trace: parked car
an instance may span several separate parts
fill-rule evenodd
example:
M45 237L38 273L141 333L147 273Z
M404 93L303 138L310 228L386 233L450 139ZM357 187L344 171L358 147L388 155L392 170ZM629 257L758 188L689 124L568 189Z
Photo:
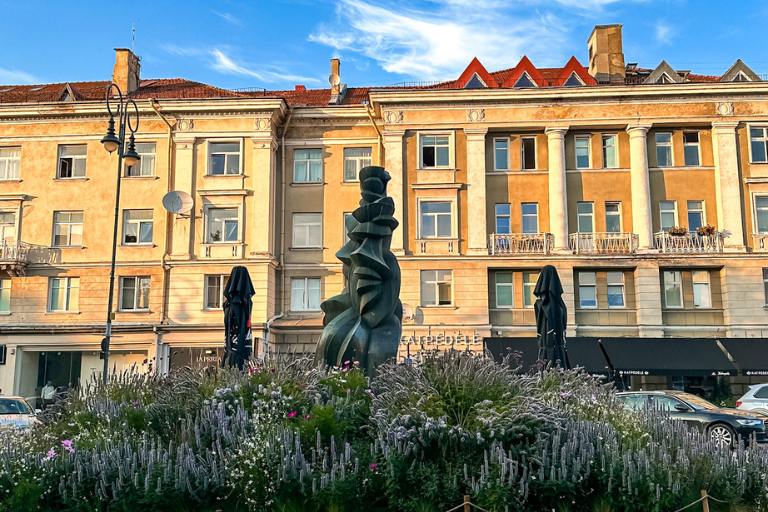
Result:
M754 436L756 443L768 443L768 436L766 432L765 419L758 414L741 411L735 409L721 408L695 395L679 391L668 390L666 391L647 391L618 393L619 400L627 407L634 410L640 410L647 408L668 412L673 419L681 420L707 434L714 444L722 446L732 446L739 441L748 442Z
M26 429L40 423L36 415L38 411L34 410L24 398L13 396L0 397L0 428L19 428Z
M748 391L740 398L736 402L736 407L741 410L749 411L753 411L757 413L768 415L768 384L757 384L750 386Z

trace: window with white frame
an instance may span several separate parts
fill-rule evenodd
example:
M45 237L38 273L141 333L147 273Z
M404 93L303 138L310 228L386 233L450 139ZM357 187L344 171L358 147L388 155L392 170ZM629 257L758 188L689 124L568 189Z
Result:
M123 225L123 245L145 245L152 244L153 238L153 210L124 210Z
M578 169L590 168L590 135L579 135L575 137L575 161L577 170Z
M597 308L596 277L596 273L583 271L578 273L579 307L583 309L592 309Z
M208 142L208 149L209 160L208 165L208 175L240 175L241 145L239 142Z
M756 225L758 234L764 234L768 233L768 196L762 195L754 196L754 204Z
M618 168L617 136L614 134L602 135L602 138L603 168Z
M494 138L494 170L503 171L509 170L509 138L503 137L505 138Z
M506 203L495 204L495 234L511 234L511 204Z
M607 271L607 290L608 308L625 308L625 289L624 272L620 271Z
M204 275L204 309L209 309L214 310L222 308L224 298L223 294L229 279L229 274L216 274L212 275Z
M20 171L21 147L0 147L0 180L12 180L19 179Z
M451 202L437 201L422 201L419 203L420 213L420 238L448 238L452 237L452 206Z
M655 141L656 153L657 167L670 167L673 165L672 142L672 136L671 132L657 132L655 135Z
M51 277L49 281L48 306L48 311L54 312L67 311L77 311L79 302L79 277L67 277L57 278Z
M83 239L83 211L54 211L53 238L53 247L81 246Z
M496 305L497 308L514 308L514 297L513 272L495 272L495 283Z
M694 232L705 224L704 201L700 200L689 200L687 203L687 208L688 228L690 232Z
M689 166L700 166L700 154L699 131L685 131L683 134L684 158L684 165Z
M763 280L764 294L764 304L768 305L768 268L763 268L762 271Z
M323 150L318 147L313 149L298 149L294 150L294 166L293 179L294 183L321 183L323 176Z
M421 291L420 293L422 306L437 306L450 305L453 303L452 296L452 270L422 270L420 274L421 286Z
M360 170L365 167L370 166L372 161L372 147L365 147L363 148L344 148L344 173L343 180L348 182L353 181L358 181Z
M12 279L0 279L0 313L9 313L10 311L11 289Z
M750 127L750 138L751 162L756 163L764 163L768 162L768 127Z
M528 271L522 273L523 283L523 306L526 308L532 308L536 300L534 293L535 286L539 276L539 272L532 272Z
M704 309L712 307L711 298L710 280L709 271L705 270L692 270L693 296L693 304L694 308L700 308Z
M294 248L317 248L322 247L322 213L293 213L293 219L292 244Z
M4 243L11 243L15 242L17 238L16 227L16 213L12 211L0 211L0 246Z
M539 232L538 215L538 203L521 203L522 227L522 232L525 234L535 234Z
M125 173L126 177L139 177L154 176L155 172L156 144L154 143L136 143L135 146L140 158L138 165L132 166L127 166Z
M85 177L86 173L87 147L85 144L78 144L76 145L60 145L58 148L58 157L57 178L62 179L80 178Z
M239 209L236 207L228 207L226 208L208 208L206 211L206 224L205 243L230 243L239 241Z
M622 230L622 221L621 202L605 202L605 214L606 232L611 233L620 233Z
M450 135L420 135L420 167L424 169L433 168L446 168L450 166Z
M682 277L680 271L663 271L664 285L664 289L665 307L670 309L683 307Z
M677 225L677 214L676 201L670 201L667 200L659 202L660 227L662 231L667 231Z
M577 228L579 233L590 233L594 232L594 207L593 202L577 202Z
M320 310L321 294L320 278L302 277L304 278L291 278L291 311L315 311Z
M521 166L523 170L536 170L536 139L533 135L528 137L521 137Z
M120 277L120 298L119 309L122 311L145 311L149 310L150 287L150 276L132 276L130 277Z

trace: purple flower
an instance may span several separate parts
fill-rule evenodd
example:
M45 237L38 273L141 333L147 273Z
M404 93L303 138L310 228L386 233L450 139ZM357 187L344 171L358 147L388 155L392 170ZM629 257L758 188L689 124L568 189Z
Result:
M298 412L294 410L293 410L289 412L287 416L289 418L293 418L297 416L298 414Z
M568 391L564 391L560 393L560 397L563 399L567 399L571 397L572 395L572 393Z
M55 458L57 454L54 448L50 448L46 455L46 457L42 460L49 461Z
M74 453L75 450L73 446L73 441L69 439L66 439L61 442L62 447L67 451L70 453Z
M378 468L378 464L376 463L371 463L369 464L369 468L373 473L377 472Z

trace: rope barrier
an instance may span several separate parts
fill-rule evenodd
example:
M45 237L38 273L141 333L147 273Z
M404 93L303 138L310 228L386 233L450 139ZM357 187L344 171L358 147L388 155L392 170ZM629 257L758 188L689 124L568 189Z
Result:
M701 502L705 502L705 510L708 511L708 505L706 504L706 500L712 500L719 503L727 504L730 502L716 498L708 494L708 492L702 489L702 496L698 499L691 503L681 508L676 510L675 512L680 512L685 510Z

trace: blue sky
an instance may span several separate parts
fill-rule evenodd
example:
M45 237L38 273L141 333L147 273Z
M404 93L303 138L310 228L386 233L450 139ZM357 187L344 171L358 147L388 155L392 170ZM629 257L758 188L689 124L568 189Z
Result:
M232 1L207 2L192 0L174 2L166 0L123 2L0 0L0 84L36 83L109 79L116 47L131 47L131 23L136 27L135 51L142 57L142 77L151 78L183 77L227 88L264 87L272 89L292 88L295 83L317 88L327 86L328 58L335 56L342 58L342 80L349 85L385 85L408 81L425 81L456 78L475 54L491 70L514 66L524 53L538 66L561 66L573 54L586 65L586 40L594 24L623 23L625 60L651 68L664 58L674 67L705 74L722 74L736 58L741 58L758 73L768 73L768 39L762 29L768 22L768 1L665 0L432 0L336 0L332 2L304 0Z

